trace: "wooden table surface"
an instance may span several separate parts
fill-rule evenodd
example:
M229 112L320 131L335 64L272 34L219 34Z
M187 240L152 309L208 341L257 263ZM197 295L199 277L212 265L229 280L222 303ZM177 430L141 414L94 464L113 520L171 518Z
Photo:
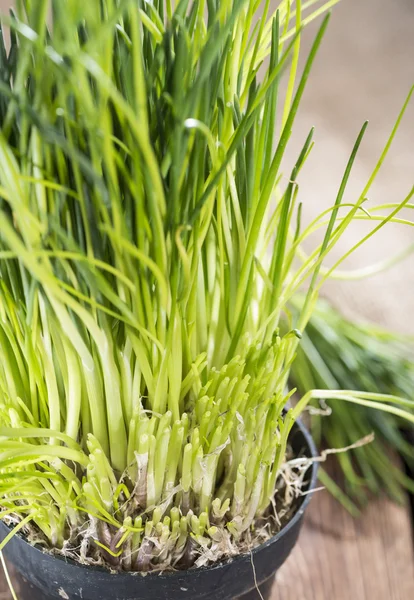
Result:
M358 519L353 519L326 491L322 491L312 500L299 541L288 560L278 573L271 600L414 600L414 557L411 514L408 505L401 507L384 498L373 502Z

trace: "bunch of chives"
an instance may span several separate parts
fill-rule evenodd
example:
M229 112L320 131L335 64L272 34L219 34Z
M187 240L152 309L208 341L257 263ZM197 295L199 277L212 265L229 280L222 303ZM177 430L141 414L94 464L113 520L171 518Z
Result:
M371 324L356 323L344 317L332 306L325 301L318 301L307 327L290 373L291 384L302 394L314 388L337 389L363 389L369 392L412 398L414 386L414 352L410 340ZM327 410L314 411L311 419L312 431L315 441L330 448L346 448L373 432L375 436L375 442L361 446L348 453L337 454L340 470L343 476L343 493L324 471L320 471L321 480L353 514L358 514L358 507L366 504L372 494L386 493L394 500L401 503L405 501L407 491L414 493L414 482L406 475L402 466L394 461L390 455L391 450L397 451L411 472L414 464L414 449L408 440L411 423L391 413L376 411L363 406L328 401ZM293 311L300 305L301 299L300 295L291 302Z
M313 144L312 128L287 179L279 170L313 63L330 17L324 18L300 77L298 73L301 28L337 2L280 2L274 13L267 2L195 0L140 2L133 0L19 0L12 15L4 20L11 30L11 46L0 46L0 461L2 517L31 537L82 561L99 560L119 569L142 571L186 566L217 559L258 539L254 529L269 513L277 489L282 487L290 428L311 398L325 395L323 391L306 393L295 409L284 411L294 390L286 387L292 362L322 284L345 257L327 269L326 258L355 217L371 218L365 208L366 196L391 143L408 102L404 106L371 178L355 203L342 205L343 194L367 124L361 129L332 208L306 227L302 225L298 181ZM333 391L332 396L413 417L385 396ZM278 326L291 298L303 287L307 293L302 308L282 337ZM410 203L413 191L374 222L372 232L348 250L348 255ZM326 230L321 244L297 267L303 241L318 228ZM287 71L287 91L279 94L279 81Z

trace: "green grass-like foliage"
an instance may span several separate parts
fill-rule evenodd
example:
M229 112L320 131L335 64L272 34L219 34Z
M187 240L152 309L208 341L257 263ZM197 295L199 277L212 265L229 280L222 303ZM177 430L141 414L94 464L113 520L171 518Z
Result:
M346 318L326 301L319 301L308 324L290 373L291 384L302 394L314 388L335 389L363 389L371 393L387 394L409 398L414 398L414 350L413 341L371 324L356 323ZM372 495L386 492L393 500L403 503L406 498L406 489L414 494L414 481L405 474L403 468L390 458L390 449L397 450L412 472L414 467L414 448L403 433L412 430L412 424L391 413L376 411L363 406L327 401L333 413L323 416L316 414L312 417L312 432L316 442L330 448L343 448L351 445L371 432L375 433L375 441L347 453L338 454L337 458L343 478L342 487L347 492L345 497L323 471L321 477L323 482L353 514L358 512L358 506L366 504ZM300 308L300 296L293 303ZM357 503L351 505L350 498Z
M312 129L288 178L279 171L302 95L329 17L323 21L300 77L297 73L302 27L336 2L280 2L277 12L269 11L269 1L221 0L168 2L127 0L20 0L13 15L4 21L11 27L11 49L0 48L0 259L0 441L1 515L51 546L84 560L102 558L114 567L129 570L153 570L214 560L248 543L258 519L267 514L284 464L290 427L314 393L306 394L295 408L283 412L292 393L286 384L296 349L322 283L330 271L320 266L355 216L370 216L362 210L368 190L395 134L395 128L373 174L358 200L340 207L349 175L366 126L360 132L334 205L309 227L302 228L297 178L312 146ZM303 286L307 290L303 307L282 338L278 323L289 299ZM298 268L295 258L304 239L319 227L326 234ZM341 392L337 397L374 404L384 400L387 410L405 412L380 395L366 399L357 393ZM410 199L411 195L374 223L374 231L389 222ZM279 95L279 81L287 70L287 89Z

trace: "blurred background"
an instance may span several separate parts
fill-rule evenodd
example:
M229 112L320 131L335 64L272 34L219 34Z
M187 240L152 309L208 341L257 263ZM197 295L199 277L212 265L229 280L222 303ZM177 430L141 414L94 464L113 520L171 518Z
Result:
M347 161L360 128L365 120L369 119L369 125L354 168L345 201L353 201L357 199L374 167L404 101L414 81L414 0L342 0L333 10L333 14L305 94L289 156L293 161L311 126L316 126L315 136L316 144L300 179L301 197L306 215L317 215L322 205L332 206ZM410 319L414 308L414 259L412 255L387 272L362 281L330 282L325 288L325 294L348 314L372 319L406 333L414 334L414 319ZM414 103L412 100L386 162L369 194L367 209L373 204L399 201L407 195L414 183ZM387 227L342 267L356 269L388 257L414 242L414 234L411 228L392 225ZM340 242L338 256L350 245L353 235L357 240L366 227L362 221L361 226L353 229L353 233ZM317 23L304 33L303 49L310 44L317 28Z

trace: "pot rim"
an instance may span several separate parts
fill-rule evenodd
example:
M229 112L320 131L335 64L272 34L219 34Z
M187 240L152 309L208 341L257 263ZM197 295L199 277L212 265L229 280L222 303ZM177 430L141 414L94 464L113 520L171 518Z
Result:
M267 548L280 541L297 523L303 516L304 512L313 496L316 486L318 467L318 463L314 461L310 466L311 476L309 482L308 489L294 515L284 527L275 535L265 542L253 548L250 552L244 553L218 561L217 563L205 566L195 567L185 570L141 572L129 571L110 572L112 571L104 566L92 565L86 565L60 555L47 553L39 546L30 544L20 531L16 535L20 541L25 543L33 551L40 554L43 558L47 556L84 571L106 573L112 577L123 578L149 577L170 580L174 578L181 578L184 576L197 576L199 573L207 571L216 571L230 564L239 563L248 560L253 561L254 556ZM318 454L316 446L310 433L299 418L294 423L303 436L309 453L309 458L316 458ZM8 526L0 520L0 524Z

